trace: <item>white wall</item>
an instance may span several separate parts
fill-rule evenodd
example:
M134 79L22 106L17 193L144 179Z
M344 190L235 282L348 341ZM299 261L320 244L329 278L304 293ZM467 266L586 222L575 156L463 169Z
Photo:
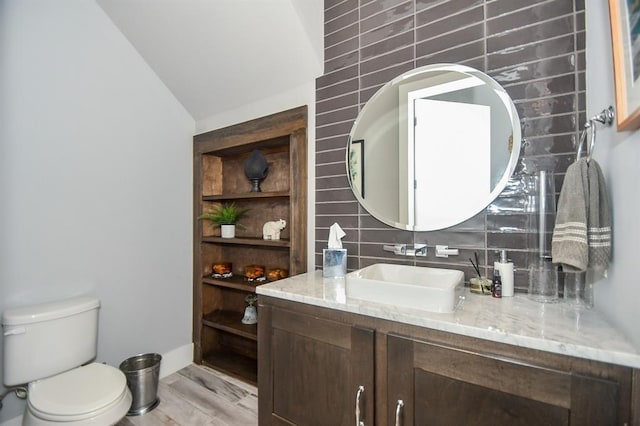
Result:
M192 139L195 123L94 1L0 0L0 311L10 307L59 299L81 294L95 294L102 300L98 360L117 366L124 358L142 352L182 354L191 346L192 288ZM0 413L0 423L18 415L24 406L12 395L7 397Z
M607 183L612 206L613 220L613 247L611 267L607 278L596 284L595 299L596 308L604 312L611 321L615 324L640 348L640 329L637 325L640 320L639 297L638 246L640 239L640 226L639 222L640 204L640 132L616 132L615 125L609 129L599 126L594 157L602 166ZM586 0L587 24L587 113L589 117L598 113L610 105L615 106L615 96L613 78L612 56L608 4L600 0Z

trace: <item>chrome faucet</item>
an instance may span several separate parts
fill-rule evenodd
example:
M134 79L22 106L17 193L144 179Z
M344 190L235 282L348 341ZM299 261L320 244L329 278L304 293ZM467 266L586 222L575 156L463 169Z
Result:
M414 245L413 249L408 249L408 252L411 251L413 252L406 254L409 256L415 256L426 257L427 253L427 245L425 244L414 244Z
M425 257L427 254L427 244L414 244L413 247L407 247L407 244L396 244L394 245L384 245L383 250L392 252L397 255L406 256L414 256Z
M395 245L384 245L383 248L384 251L388 251L392 252L397 255L406 255L406 244L397 244Z

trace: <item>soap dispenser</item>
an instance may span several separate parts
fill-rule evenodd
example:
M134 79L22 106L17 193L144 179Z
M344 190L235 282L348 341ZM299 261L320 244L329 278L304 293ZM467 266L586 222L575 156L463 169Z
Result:
M508 261L507 256L506 250L501 250L500 255L500 261L494 265L499 271L501 280L502 288L502 297L512 297L514 294L514 267L513 263Z

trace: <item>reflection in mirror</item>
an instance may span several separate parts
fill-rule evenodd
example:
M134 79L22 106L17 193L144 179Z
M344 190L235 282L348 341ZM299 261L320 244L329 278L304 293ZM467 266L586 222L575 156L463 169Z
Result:
M426 231L447 228L472 217L493 201L505 186L517 162L521 136L519 119L512 101L500 85L480 71L462 65L445 64L426 66L403 74L385 85L366 104L352 127L347 154L347 173L354 193L360 202L374 217L394 227L417 231Z

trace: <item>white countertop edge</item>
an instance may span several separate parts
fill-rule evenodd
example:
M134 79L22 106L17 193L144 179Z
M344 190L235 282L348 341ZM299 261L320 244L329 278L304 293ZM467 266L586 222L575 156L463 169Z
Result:
M275 288L269 284L256 287L257 294L357 314L388 320L471 337L564 355L570 356L635 368L640 368L640 354L632 349L628 351L606 349L561 341L557 339L524 335L505 331L498 326L482 327L457 323L456 313L444 313L436 314L407 309L391 312L388 306L369 302L362 302L352 299L344 301L334 301ZM433 318L434 314L441 318Z

